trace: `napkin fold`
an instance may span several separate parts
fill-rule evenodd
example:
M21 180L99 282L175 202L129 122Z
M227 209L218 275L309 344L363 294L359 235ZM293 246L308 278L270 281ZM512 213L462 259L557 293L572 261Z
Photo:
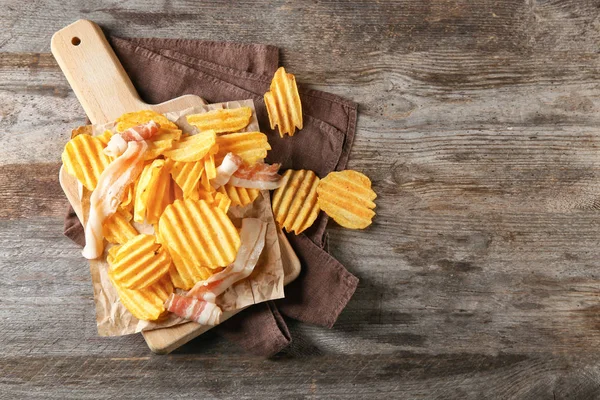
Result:
M272 148L265 161L282 163L282 169L311 169L321 178L334 170L342 170L346 167L356 128L357 104L335 95L299 86L303 110L304 129L292 137L280 138L277 131L271 130L262 94L269 90L270 81L279 64L278 48L268 45L181 39L127 38L109 37L112 46L141 97L148 103L158 103L187 94L195 94L212 103L253 98L261 130L267 135ZM325 230L328 218L322 211L313 226L300 235L286 234L302 265L300 276L285 288L285 299L252 306L215 328L217 333L233 341L251 353L269 357L284 349L292 339L281 314L308 323L331 328L353 294L359 280L325 250L326 242ZM82 247L85 243L84 229L73 211L70 207L65 217L64 234Z

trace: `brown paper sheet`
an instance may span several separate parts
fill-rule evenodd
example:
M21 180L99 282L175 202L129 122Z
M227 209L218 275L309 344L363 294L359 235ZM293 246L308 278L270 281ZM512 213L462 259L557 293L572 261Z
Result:
M264 190L253 203L245 207L230 207L229 215L236 226L240 227L243 218L257 218L267 223L265 246L253 273L247 278L236 283L221 295L217 297L217 304L225 311L237 310L253 304L284 297L284 273L277 233L271 209L269 192ZM116 291L109 280L107 274L109 266L106 260L108 245L102 258L90 261L90 267L94 291L98 332L100 336L118 336L177 325L188 321L172 315L158 323L138 320L120 302ZM189 126L185 120L185 115L205 112L220 108L234 108L246 106L253 108L253 116L251 122L244 131L260 131L252 100L246 100L201 106L166 114L167 118L177 123L185 133L195 133L195 128ZM90 191L80 190L84 217L88 215ZM107 129L114 129L114 123L93 126L94 135L101 134ZM148 224L134 224L141 233L153 234L153 227Z

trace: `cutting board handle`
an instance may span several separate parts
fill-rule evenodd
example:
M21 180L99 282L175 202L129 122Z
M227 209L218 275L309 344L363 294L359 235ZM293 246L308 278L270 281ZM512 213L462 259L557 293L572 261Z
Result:
M115 120L125 110L133 111L143 109L147 106L141 100L128 76L99 26L91 21L87 20L80 20L62 29L54 34L51 40L51 51L92 123L103 123Z

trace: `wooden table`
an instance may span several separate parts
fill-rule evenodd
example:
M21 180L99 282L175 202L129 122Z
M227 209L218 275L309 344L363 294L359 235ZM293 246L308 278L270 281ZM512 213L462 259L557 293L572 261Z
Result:
M501 399L591 399L600 397L600 11L597 1L514 1L284 2L250 1L236 5L167 1L87 2L83 1L3 1L0 25L0 397L13 398L223 398L262 397ZM177 37L268 43L282 47L282 63L304 83L360 102L358 130L349 167L369 174L379 195L374 225L366 231L345 230L331 224L331 252L361 279L358 290L332 331L289 321L294 341L286 352L270 360L253 357L212 334L202 336L168 357L151 355L140 335L106 339L97 337L89 271L76 246L62 236L62 219L66 204L57 179L62 148L72 127L81 123L85 116L49 51L51 33L80 18L92 19L115 35Z

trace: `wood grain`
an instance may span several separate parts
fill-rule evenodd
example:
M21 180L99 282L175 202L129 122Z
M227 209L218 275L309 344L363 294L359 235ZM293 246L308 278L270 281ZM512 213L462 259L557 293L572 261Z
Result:
M54 1L7 2L0 20L0 94L0 304L0 394L33 398L93 398L98 396L208 398L280 397L283 392L293 398L594 399L600 397L600 371L598 366L600 335L599 245L600 229L600 140L600 9L595 1L362 1L309 3L244 1L231 8L228 2L147 1L79 3ZM49 37L56 30L81 17L96 20L114 35L176 37L270 43L281 47L282 62L300 83L352 98L360 104L357 136L349 164L373 178L378 216L367 231L352 231L330 226L330 251L361 279L358 290L332 331L289 321L294 343L274 360L257 359L215 336L200 337L168 357L151 356L140 337L96 338L88 269L74 246L61 236L62 223L55 169L70 129L83 121L84 114L49 53ZM32 194L17 184L21 178L30 182ZM31 171L37 178L22 178Z

